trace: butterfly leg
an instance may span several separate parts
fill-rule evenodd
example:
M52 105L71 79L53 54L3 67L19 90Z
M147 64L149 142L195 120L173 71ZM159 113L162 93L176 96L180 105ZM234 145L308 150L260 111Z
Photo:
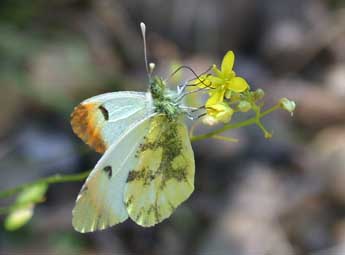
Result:
M178 85L177 88L177 92L179 98L183 93L188 84L188 81L187 81L183 82L184 83Z
M198 113L198 111L206 109L205 108L205 106L195 107L180 106L182 110L186 113L187 117L192 120L198 119L203 116L207 114L205 113Z

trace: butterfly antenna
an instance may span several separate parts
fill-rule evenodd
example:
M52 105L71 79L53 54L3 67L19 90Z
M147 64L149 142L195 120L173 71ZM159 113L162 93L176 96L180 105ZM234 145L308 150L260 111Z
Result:
M212 66L211 66L206 70L198 75L191 67L185 65L181 65L183 66L180 66L172 72L168 78L168 80L172 78L176 73L183 69L186 69L190 71L190 72L196 77L178 86L178 92L179 90L181 94L182 93L186 87L198 86L198 85L202 84L207 88L214 88L210 85L212 84L206 84L200 77L203 75L208 73L212 68ZM189 82L197 80L199 81L196 83L188 84Z
M188 70L194 75L197 80L201 74L202 75L201 73L200 75L196 74L196 72L190 67L185 65L181 65L183 66L180 66L177 68L170 74L168 79L170 79L176 74L183 69L187 69Z
M144 49L144 53L145 65L147 73L149 80L151 80L151 75L154 68L154 64L152 63L148 64L147 52L146 35L146 27L145 23L141 22L140 25L143 39Z

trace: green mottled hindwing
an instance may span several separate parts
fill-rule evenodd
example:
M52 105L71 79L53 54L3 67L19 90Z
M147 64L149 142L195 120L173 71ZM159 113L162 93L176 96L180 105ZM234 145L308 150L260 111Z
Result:
M138 147L136 151L136 156L138 160L137 164L129 173L124 193L124 201L129 217L138 224L146 227L154 225L169 217L176 208L178 206L190 196L194 189L194 174L195 168L194 157L186 126L179 118L171 119L162 113L151 118L149 130L143 141Z

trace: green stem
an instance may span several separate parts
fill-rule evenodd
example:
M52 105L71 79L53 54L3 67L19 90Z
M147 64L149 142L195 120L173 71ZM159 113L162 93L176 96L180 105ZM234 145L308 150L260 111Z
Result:
M255 103L253 106L252 105L254 111L256 114L256 124L261 130L263 132L266 139L271 138L272 136L270 132L268 132L264 126L261 121L261 115L260 117L261 111L261 107L256 105Z
M224 125L223 127L205 134L201 135L194 136L189 139L193 142L202 140L210 138L215 135L219 134L226 131L251 125L256 124L257 124L257 121L258 117L256 116L241 122L232 124ZM267 115L280 108L279 104L277 104L265 111L260 113L259 116L259 118L262 118Z
M89 175L90 171L86 171L78 174L68 174L66 175L56 174L52 176L44 178L28 183L0 192L0 199L12 196L16 194L33 185L42 184L40 183L50 184L68 182L72 182L81 181L83 180Z

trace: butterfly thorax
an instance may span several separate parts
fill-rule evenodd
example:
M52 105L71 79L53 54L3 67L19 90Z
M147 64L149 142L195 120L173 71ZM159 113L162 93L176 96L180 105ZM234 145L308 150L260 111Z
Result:
M167 115L168 119L173 120L177 118L182 112L180 108L178 103L174 101L174 97L171 92L166 87L166 85L164 81L159 77L154 77L150 82L150 91L152 96L153 102L155 108L155 112L160 113Z

